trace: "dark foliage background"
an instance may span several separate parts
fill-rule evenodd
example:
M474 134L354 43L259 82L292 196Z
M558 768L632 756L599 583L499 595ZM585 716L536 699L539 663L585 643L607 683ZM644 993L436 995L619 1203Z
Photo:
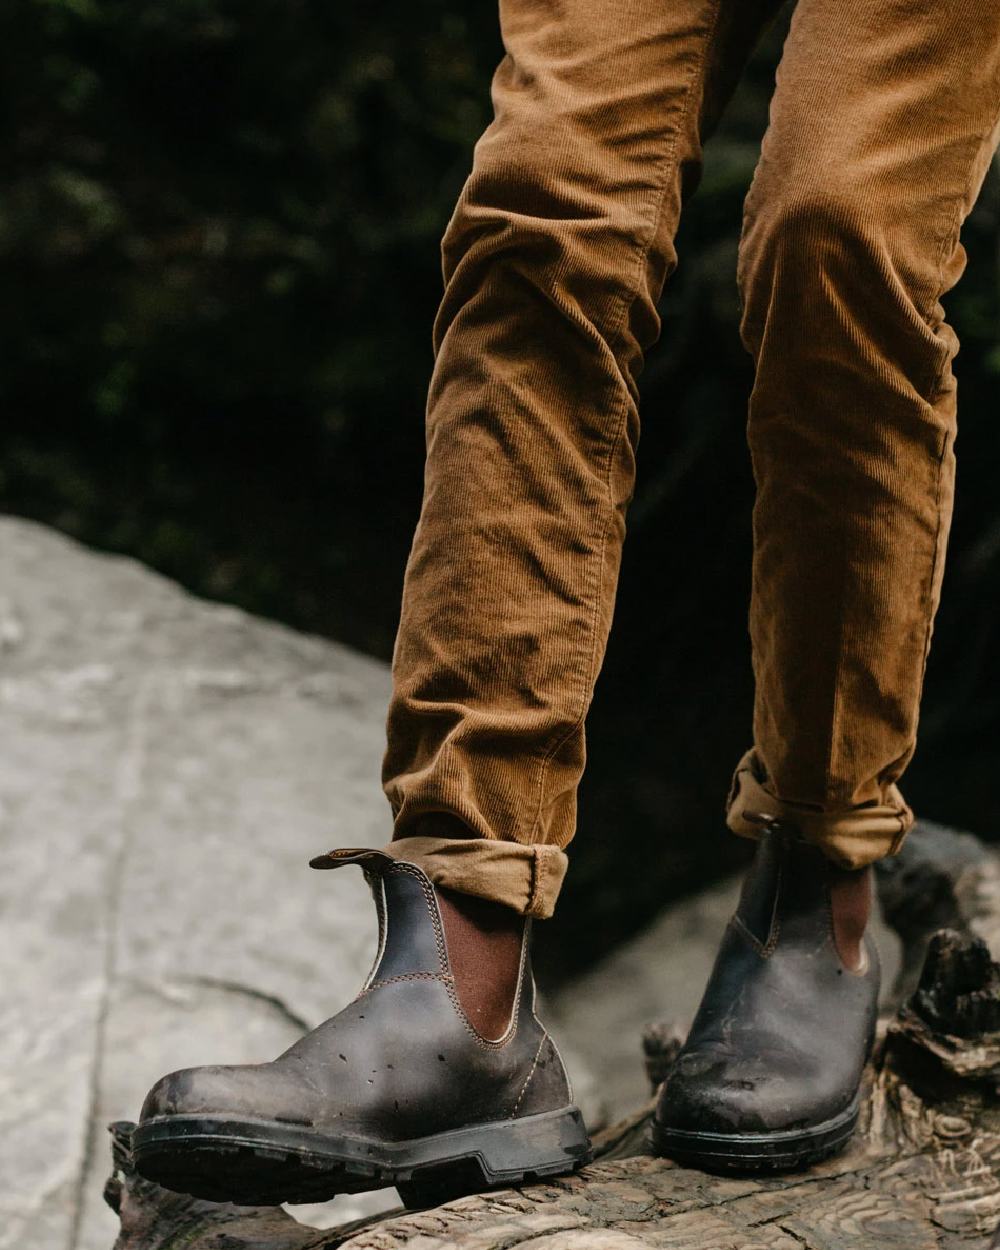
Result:
M382 0L375 6L264 0L30 0L1 9L4 176L0 213L3 426L0 430L0 507L39 518L100 547L133 554L197 590L389 657L402 573L419 505L431 323L440 291L439 240L489 112L489 77L500 53L493 0ZM666 899L734 865L746 849L724 833L720 814L731 768L747 742L751 689L745 628L752 488L742 435L750 371L738 339L734 269L742 199L753 168L784 28L780 22L761 47L709 153L705 178L682 229L680 269L663 300L664 334L644 373L644 427L615 630L589 722L589 764L565 905L547 933L549 966L582 964L646 919ZM960 485L947 580L928 677L920 753L908 776L907 794L927 814L993 835L1000 825L995 777L1000 740L998 435L1000 190L993 176L964 232L970 269L948 308L962 340Z

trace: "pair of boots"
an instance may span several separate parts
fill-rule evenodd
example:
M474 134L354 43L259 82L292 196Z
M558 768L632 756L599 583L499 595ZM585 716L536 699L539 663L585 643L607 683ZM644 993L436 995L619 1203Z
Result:
M374 896L379 919L379 948L371 974L355 1000L269 1064L199 1067L166 1075L148 1094L131 1146L138 1172L164 1186L210 1199L257 1205L324 1200L337 1194L393 1186L414 1206L462 1193L571 1171L591 1158L589 1138L556 1046L537 1017L529 954L530 923L502 906L436 888L419 868L376 851L357 850L331 862L360 864ZM714 1170L798 1167L833 1153L847 1141L857 1121L859 1084L874 1036L879 978L878 956L865 930L871 895L870 870L846 873L777 824L764 831L689 1035L657 1099L652 1148L682 1163Z

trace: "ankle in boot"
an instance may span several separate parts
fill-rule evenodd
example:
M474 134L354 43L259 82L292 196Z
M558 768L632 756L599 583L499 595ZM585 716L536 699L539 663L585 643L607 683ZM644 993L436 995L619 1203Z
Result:
M438 1198L570 1171L590 1159L590 1143L556 1047L537 1018L529 949L530 929L514 912L502 916L490 904L443 895L417 866L373 850L334 852L328 859L363 867L379 916L379 947L371 973L355 1000L270 1063L188 1069L165 1076L149 1091L131 1144L139 1174L170 1188L212 1200L257 1205L324 1200L337 1194L397 1186L405 1200L420 1202L429 1188Z
M787 827L773 825L762 834L737 908L728 925L691 1030L657 1097L652 1136L657 1152L708 1170L741 1171L796 1168L833 1154L848 1142L858 1117L858 1090L874 1039L879 985L879 956L865 929L870 903L871 873L845 874Z

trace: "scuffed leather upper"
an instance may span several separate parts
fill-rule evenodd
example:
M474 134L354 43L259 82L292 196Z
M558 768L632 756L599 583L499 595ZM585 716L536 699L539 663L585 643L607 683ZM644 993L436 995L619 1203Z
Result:
M380 948L366 985L352 1003L296 1043L275 1061L258 1065L210 1066L182 1070L166 1076L150 1091L142 1110L142 1122L167 1115L278 1121L385 1140L404 1140L490 1120L511 1118L566 1107L572 1100L567 1078L555 1047L534 1014L534 986L525 943L520 983L510 1029L499 1042L482 1039L466 1019L455 994L440 917L431 883L416 866L363 851L347 862L361 862L379 909Z
M670 1129L716 1133L746 1133L790 1130L818 1125L846 1110L853 1100L874 1039L880 974L877 948L866 935L867 968L861 974L844 969L834 944L825 861L819 850L775 828L762 836L738 906L728 926L691 1030L659 1094L655 1118Z

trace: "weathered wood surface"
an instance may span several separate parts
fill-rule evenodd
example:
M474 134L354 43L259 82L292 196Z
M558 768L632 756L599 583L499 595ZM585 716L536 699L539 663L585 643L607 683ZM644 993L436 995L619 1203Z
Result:
M864 1118L849 1152L803 1172L764 1179L717 1177L679 1167L645 1152L650 1106L598 1138L599 1160L573 1177L463 1198L428 1211L398 1213L327 1232L301 1227L280 1210L222 1207L168 1193L135 1177L127 1161L127 1126L114 1126L116 1167L107 1195L121 1215L122 1231L115 1250L392 1250L407 1245L419 1250L625 1250L640 1246L690 1250L982 1250L1000 1243L1000 969L985 940L994 922L988 891L968 886L970 872L979 882L992 880L991 855L975 843L947 845L932 838L916 845L910 866L903 864L889 890L889 915L910 940L926 944L919 917L929 915L958 925L931 937L918 985L894 1018L885 1023L867 1080ZM675 1029L658 1028L643 1039L651 1077L658 1080L678 1045ZM904 872L911 874L910 890L898 888ZM940 908L928 907L928 889Z

